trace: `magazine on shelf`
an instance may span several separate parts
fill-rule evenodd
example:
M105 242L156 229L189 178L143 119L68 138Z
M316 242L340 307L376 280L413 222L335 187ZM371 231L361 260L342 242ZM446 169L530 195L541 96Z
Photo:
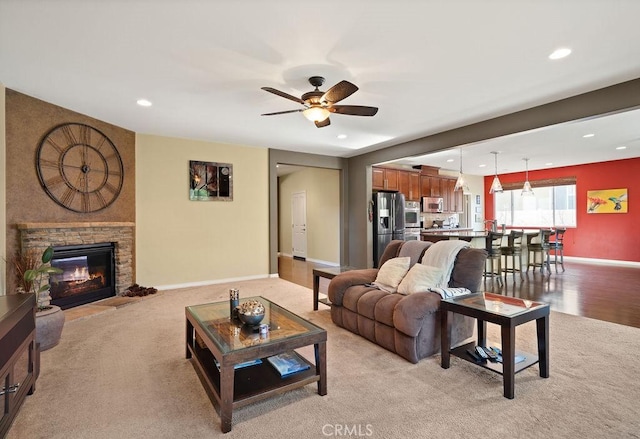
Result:
M514 363L517 364L524 361L527 358L524 354L516 352L514 356ZM491 346L493 347L489 348L492 349L498 356L498 362L501 363L503 362L502 357L502 352L500 348Z
M254 359L256 360L251 360L241 363L234 365L234 369L239 369L254 365L261 364L263 360L259 359ZM219 371L220 369L220 365L218 361L214 358L214 361L216 366Z
M305 361L294 351L284 353L266 358L272 366L277 370L281 377L285 377L290 375L310 368L310 365Z

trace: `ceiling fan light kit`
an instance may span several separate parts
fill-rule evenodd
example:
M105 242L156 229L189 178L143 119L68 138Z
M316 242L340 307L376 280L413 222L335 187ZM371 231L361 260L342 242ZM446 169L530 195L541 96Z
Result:
M329 117L330 113L326 108L319 106L313 106L302 111L303 115L309 120L313 122L319 122L323 121Z
M323 85L325 81L324 77L316 76L309 77L309 83L316 89L303 94L300 98L270 87L263 87L261 89L301 104L306 108L295 110L289 110L271 113L261 114L265 116L277 115L290 113L301 112L308 120L313 121L318 128L330 125L329 115L333 113L358 116L374 116L377 112L379 108L375 107L344 105L334 105L357 91L358 87L347 81L342 81L335 85L325 92L320 91L319 87Z

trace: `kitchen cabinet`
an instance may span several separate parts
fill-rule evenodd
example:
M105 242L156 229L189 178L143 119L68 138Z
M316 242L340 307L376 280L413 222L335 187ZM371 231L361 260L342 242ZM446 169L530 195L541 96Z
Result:
M372 167L372 190L399 190L399 186L398 177L399 170L395 169L379 167Z
M443 213L458 213L462 211L462 191L454 191L456 179L448 177L429 175L421 175L420 177L421 197L439 197L443 199Z
M39 364L38 358L39 352L36 347L35 338L35 309L36 303L35 294L16 294L12 295L0 296L0 378L2 382L0 389L2 412L0 420L0 437L5 437L19 409L27 394L32 394L35 390L35 382L37 377Z
M420 183L420 176L418 172L410 171L399 171L398 175L399 191L404 194L407 201L419 201L421 196Z
M457 213L463 213L463 208L464 196L462 190L458 191L453 191L453 187L455 187L455 181L453 181L452 190L452 196L451 203L453 203L449 206L451 207L451 211Z
M443 197L444 192L443 185L443 179L442 177L427 175L421 175L420 179L421 191L421 197Z

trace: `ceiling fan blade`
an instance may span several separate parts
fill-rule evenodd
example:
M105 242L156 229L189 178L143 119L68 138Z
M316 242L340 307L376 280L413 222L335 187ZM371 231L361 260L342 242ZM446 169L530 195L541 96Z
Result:
M263 116L277 115L290 113L301 112L305 110L303 109L300 109L296 110L291 110L276 112L261 114Z
M366 116L373 116L377 113L378 109L377 107L362 106L344 105L334 105L328 108L329 111L334 113L347 115Z
M328 116L325 120L317 122L314 122L316 126L316 127L321 128L330 125L330 120Z
M285 98L299 103L305 105L305 102L301 99L276 89L269 87L261 87L262 90L266 91Z
M340 101L353 94L358 90L357 86L347 81L343 80L326 91L324 95L322 96L321 101L325 101L331 103L335 103Z

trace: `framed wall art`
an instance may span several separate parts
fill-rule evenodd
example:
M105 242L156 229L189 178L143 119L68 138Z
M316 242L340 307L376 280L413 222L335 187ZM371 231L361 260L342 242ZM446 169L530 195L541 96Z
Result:
M228 163L196 161L189 161L189 199L193 201L233 201L233 165Z
M593 190L587 191L587 213L628 213L628 191L626 187L622 189Z

